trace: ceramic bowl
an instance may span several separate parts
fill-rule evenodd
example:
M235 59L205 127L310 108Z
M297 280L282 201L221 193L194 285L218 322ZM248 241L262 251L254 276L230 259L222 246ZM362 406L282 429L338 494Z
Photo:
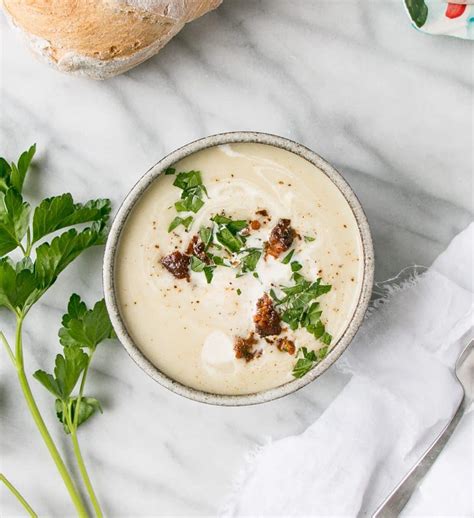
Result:
M232 406L257 404L280 398L296 391L317 378L335 362L348 346L362 323L371 296L374 270L374 258L372 241L368 222L359 201L349 185L337 171L321 157L304 146L287 139L269 134L245 131L212 135L190 143L174 151L162 159L147 172L136 184L129 193L120 207L112 224L105 250L103 269L103 278L105 299L113 326L119 339L133 360L151 377L169 390L193 400L210 404ZM129 215L137 202L148 188L164 170L187 156L209 147L231 143L260 143L278 147L300 156L313 164L323 171L342 193L352 210L358 225L363 248L363 276L358 304L344 332L325 359L315 366L312 370L302 377L275 388L247 395L218 395L197 390L184 385L170 378L148 360L133 341L122 319L115 290L114 275L114 267L121 233Z

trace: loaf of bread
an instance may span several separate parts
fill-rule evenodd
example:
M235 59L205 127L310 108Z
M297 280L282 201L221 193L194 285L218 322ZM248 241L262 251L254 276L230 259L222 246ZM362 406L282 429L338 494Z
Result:
M13 25L25 35L32 49L44 60L61 71L87 76L96 79L105 79L124 72L153 56L176 34L189 22L219 6L222 0L3 0L3 5Z

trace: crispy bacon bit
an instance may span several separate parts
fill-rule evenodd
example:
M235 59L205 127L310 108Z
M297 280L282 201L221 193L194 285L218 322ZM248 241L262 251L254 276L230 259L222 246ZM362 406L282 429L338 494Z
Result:
M190 257L178 251L172 253L163 257L160 262L172 275L178 279L185 279L189 280L189 271Z
M235 337L234 341L234 345L235 357L238 359L245 359L246 362L250 362L252 360L261 356L262 352L261 350L253 350L253 346L259 342L255 337L252 331L247 338Z
M210 265L210 259L205 251L205 246L197 234L191 240L186 250L186 254L195 256L199 258L203 262Z
M252 220L249 225L252 230L259 230L261 227L261 223L257 220Z
M282 329L280 323L280 317L273 305L271 298L265 293L257 302L257 311L253 318L255 323L257 333L262 337L280 334Z
M269 255L278 258L281 253L284 252L290 248L296 236L296 232L291 226L291 221L288 219L280 219L277 224L272 230L270 234L269 239L265 246L265 258Z
M268 215L268 211L266 209L262 209L257 211L256 210L256 214L260 215L264 217L267 217Z
M292 355L295 353L296 349L295 345L293 341L288 339L289 338L279 338L275 343L277 348L281 351L285 351Z

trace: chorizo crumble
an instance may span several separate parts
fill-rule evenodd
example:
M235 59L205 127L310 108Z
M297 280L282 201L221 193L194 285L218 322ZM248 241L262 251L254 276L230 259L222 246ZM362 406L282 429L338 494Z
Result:
M278 258L282 252L287 251L291 246L296 236L296 232L291 226L291 221L288 219L280 219L275 227L271 231L268 241L265 246L265 258L269 255L273 256L274 258Z
M186 251L186 254L195 256L199 258L203 262L210 265L210 259L205 251L205 246L201 239L200 239L198 235L194 235L189 244Z
M262 351L260 350L253 350L253 346L259 341L255 337L252 331L247 338L235 337L234 341L234 345L235 357L238 359L245 359L246 362L249 362L255 358L261 357Z
M259 230L261 227L261 223L257 220L252 220L249 225L252 230Z
M163 257L160 262L172 275L178 279L186 279L189 281L190 276L189 271L190 258L188 255L184 254L179 251L176 251Z
M256 332L263 337L273 335L279 335L282 330L280 323L280 316L274 307L272 299L265 293L257 302L257 311L254 316L254 320L256 328Z
M278 349L279 350L283 352L287 352L291 355L295 354L296 349L295 344L292 340L290 340L287 338L279 338L275 343L275 344Z

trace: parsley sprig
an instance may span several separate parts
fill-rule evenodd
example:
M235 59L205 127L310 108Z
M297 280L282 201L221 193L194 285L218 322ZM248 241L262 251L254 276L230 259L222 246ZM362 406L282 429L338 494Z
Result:
M16 164L0 157L0 305L16 318L15 346L11 347L4 333L0 331L0 338L12 363L32 417L57 467L79 516L86 517L87 512L79 492L46 426L29 385L25 369L23 346L23 323L30 309L56 281L61 272L84 251L91 247L104 244L107 233L106 227L111 209L110 201L106 199L91 200L84 204L75 203L70 193L44 199L34 210L23 197L23 186L36 150L35 144L21 155ZM71 432L100 407L94 398L74 399L71 393L80 376L85 374L91 357L82 348L69 343L63 354L57 356L54 376L39 372L37 377L52 390L58 399L67 403L67 411L60 414ZM93 341L86 345L82 338L91 337L91 329L106 329L111 336L105 306L100 305L92 310L95 317L86 317L87 311L82 316L88 320L87 326L83 321L81 344L94 348ZM72 305L63 325L64 340L72 340L81 327L77 322L80 318L78 313L72 315ZM97 516L102 516L83 462L75 448L77 460ZM85 308L79 300L71 299L77 306L76 310L82 312ZM73 427L66 421L72 418ZM13 259L19 255L23 256L18 260ZM89 326L90 318L95 322Z
M87 376L92 359L98 345L102 342L115 336L103 299L97 302L92 309L88 309L86 305L77 294L73 294L69 300L68 311L62 318L62 326L59 332L59 339L63 349L63 354L56 355L54 373L50 374L42 370L36 371L33 376L55 397L55 406L56 414L64 429L65 433L70 435L79 468L96 513L101 516L100 506L89 478L81 452L77 435L77 428L98 411L102 413L102 407L97 399L84 394ZM79 384L78 394L73 395L73 390Z

